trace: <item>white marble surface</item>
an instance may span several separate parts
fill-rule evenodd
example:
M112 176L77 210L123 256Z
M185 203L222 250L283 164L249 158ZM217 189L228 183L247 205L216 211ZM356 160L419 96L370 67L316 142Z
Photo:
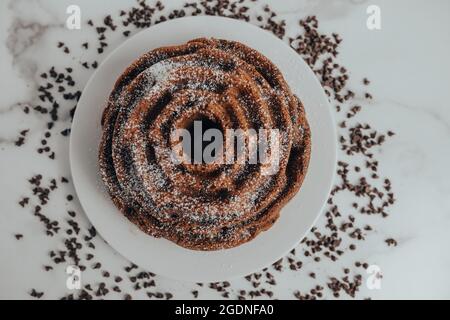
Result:
M450 174L450 60L450 1L413 1L289 0L285 1L266 1L292 26L306 14L317 14L323 31L340 33L343 39L340 60L350 71L351 79L350 86L358 90L362 78L367 76L372 82L370 89L374 99L364 107L358 119L382 130L392 129L398 134L379 150L380 174L392 180L397 199L388 219L357 216L375 227L373 233L352 252L348 252L336 263L326 260L316 263L306 263L300 271L277 274L278 285L272 289L278 298L292 299L294 290L308 291L313 283L326 283L328 276L340 275L343 266L351 266L355 261L362 260L380 266L383 276L380 290L370 290L363 284L356 298L450 298ZM16 202L30 190L26 179L37 173L58 177L69 174L68 151L68 138L59 137L52 140L52 147L59 152L56 162L37 154L35 150L46 125L39 117L25 115L21 110L23 105L36 103L36 82L40 74L50 66L75 66L74 75L80 91L92 72L81 69L79 61L94 59L81 49L80 44L96 37L95 33L84 24L81 30L69 31L64 26L66 6L77 3L81 8L84 22L90 17L97 21L106 14L125 8L135 1L41 0L0 0L0 88L0 298L29 298L28 292L31 287L45 292L45 298L57 298L68 292L65 286L66 277L63 265L46 274L41 267L48 262L48 250L60 246L59 237L49 238L42 234L42 226L28 209L21 208ZM78 203L68 203L63 200L66 194L75 192L69 184L56 190L45 213L52 217L59 217L71 208L78 211L82 224L89 225ZM97 254L110 272L120 274L127 262L105 243L96 238ZM170 291L178 298L192 298L190 291L197 285L156 277L157 289L163 292ZM369 31L366 27L366 9L369 4L380 5L382 17L382 31ZM31 128L24 147L16 148L13 143L21 130ZM201 298L219 298L218 294L208 288L198 288ZM71 55L64 55L55 45L61 38L72 50ZM82 281L94 281L101 278L99 271L86 271ZM246 280L232 280L232 288L250 288ZM111 38L105 55L122 41L121 37ZM388 247L383 241L391 236L399 242L397 248ZM61 130L70 125L69 117L58 125ZM25 237L18 242L14 237L14 233L23 233ZM316 282L307 276L312 270L317 274ZM165 1L168 8L182 1ZM333 298L329 291L325 291L325 297ZM325 224L323 219L318 224L319 228ZM351 203L352 198L341 200ZM145 298L142 293L135 296Z

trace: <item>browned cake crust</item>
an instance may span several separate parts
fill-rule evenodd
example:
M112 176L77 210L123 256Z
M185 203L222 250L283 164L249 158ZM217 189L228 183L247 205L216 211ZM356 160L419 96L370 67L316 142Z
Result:
M145 232L153 236L166 238L184 247L199 250L215 250L234 247L249 241L272 226L279 216L280 209L298 192L306 173L310 157L311 145L310 131L302 103L292 93L282 75L275 65L260 53L238 42L213 39L195 39L183 45L156 49L142 56L129 66L117 81L108 101L102 120L103 133L99 155L99 164L102 178L114 203L128 219ZM279 171L273 175L261 175L261 165L248 163L215 165L211 164L177 164L170 160L171 141L170 132L192 120L206 117L218 123L222 130L229 128L279 129L281 134Z

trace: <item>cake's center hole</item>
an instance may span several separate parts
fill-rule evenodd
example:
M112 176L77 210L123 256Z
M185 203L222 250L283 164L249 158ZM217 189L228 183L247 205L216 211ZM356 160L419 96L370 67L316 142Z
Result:
M190 122L186 128L190 135L190 143L187 141L183 141L183 149L185 153L191 161L191 163L210 163L212 159L218 155L223 146L223 130L219 123L206 117L202 116ZM220 132L220 138L218 135Z

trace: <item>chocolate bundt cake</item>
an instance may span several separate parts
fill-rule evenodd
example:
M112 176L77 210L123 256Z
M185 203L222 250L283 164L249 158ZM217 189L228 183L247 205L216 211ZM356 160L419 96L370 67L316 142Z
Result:
M143 55L130 65L117 81L104 111L101 124L103 132L99 153L99 165L102 178L113 202L128 219L149 235L166 238L183 247L198 250L215 250L234 247L249 241L272 226L279 216L280 210L299 190L307 170L311 150L310 132L302 103L294 96L277 67L262 54L238 42L202 38L177 46L158 48ZM189 129L194 121L201 121L223 132L228 129L277 129L280 133L278 170L273 174L263 174L263 164L244 161L232 163L187 163L174 161L172 152L174 144L172 133L174 129ZM249 147L247 139L244 147Z

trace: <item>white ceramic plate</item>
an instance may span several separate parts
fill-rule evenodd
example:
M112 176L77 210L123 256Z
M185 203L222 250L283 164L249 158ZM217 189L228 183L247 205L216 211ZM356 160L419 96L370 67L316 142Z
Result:
M313 225L320 214L329 194L334 175L336 162L336 140L334 123L328 101L320 84L311 70L298 54L286 44L268 32L243 22L225 18L204 16L178 19L156 25L141 32L127 41L113 52L101 65L85 87L77 108L72 127L70 153L72 176L79 199L88 217L104 239L115 249L124 256L141 267L158 274L177 279L196 282L213 282L249 274L273 263L297 245ZM292 90L303 101L312 133L312 154L308 172L302 187L299 192L281 212L281 216L272 228L258 236L253 240L236 248L211 252L204 252L188 250L164 239L156 239L142 232L125 218L115 207L107 194L100 178L97 157L101 133L100 119L105 103L116 80L131 62L149 50L163 46L181 44L196 37L212 37L239 41L263 53L280 68Z

